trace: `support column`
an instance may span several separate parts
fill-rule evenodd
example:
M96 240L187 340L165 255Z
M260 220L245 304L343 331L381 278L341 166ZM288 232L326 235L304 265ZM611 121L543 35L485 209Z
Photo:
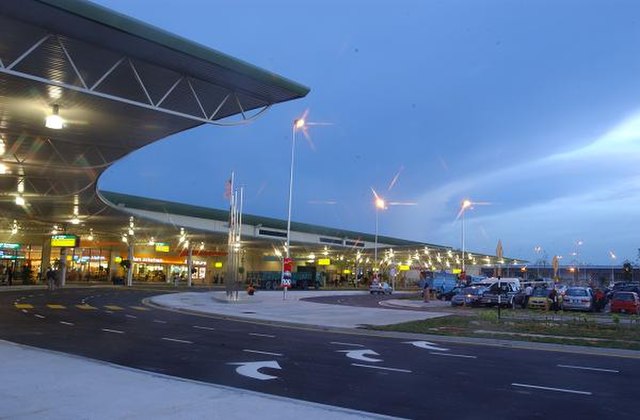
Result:
M134 247L133 243L130 243L128 247L128 254L127 259L129 260L130 264L126 274L127 278L127 279L126 283L128 287L132 286L133 271L133 267L134 261L133 263L134 255Z
M67 253L68 248L61 248L60 251L60 256L59 279L59 285L60 287L64 287L66 283L66 279L67 263L66 261Z
M192 278L193 260L192 256L193 252L193 246L189 243L188 251L187 266L188 264L187 283L187 287L191 287L192 285Z
M40 270L40 281L46 282L45 273L46 275L47 270L51 265L51 244L50 237L45 237L42 247L42 252Z
M110 248L109 253L109 259L107 265L108 269L108 273L107 280L109 283L113 283L113 279L117 272L118 268L117 264L115 261L115 256L116 256L115 252L113 248Z

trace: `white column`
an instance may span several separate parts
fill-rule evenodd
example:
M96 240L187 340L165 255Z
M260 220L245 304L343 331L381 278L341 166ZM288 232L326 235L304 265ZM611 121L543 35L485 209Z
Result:
M134 261L133 263L134 255L134 247L133 243L130 243L128 247L128 254L127 258L130 262L130 266L127 271L127 279L126 283L128 287L132 286L133 271L133 267Z
M66 283L66 272L67 266L66 264L67 248L61 248L60 251L60 257L59 278L59 283L60 287L64 287Z
M193 246L189 243L188 252L187 264L188 266L187 283L187 287L191 287L192 285L192 277L193 261L192 256L193 252Z

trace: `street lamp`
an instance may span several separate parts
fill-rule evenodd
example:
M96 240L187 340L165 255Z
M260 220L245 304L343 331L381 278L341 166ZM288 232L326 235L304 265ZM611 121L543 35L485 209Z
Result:
M465 214L466 210L472 206L472 202L468 199L462 200L460 212L461 218L461 231L462 239L461 237L462 247L462 273L466 275L465 262L466 257L465 256Z
M296 139L296 132L299 130L304 129L305 125L305 118L300 118L295 120L294 121L292 127L292 134L291 157L290 175L289 186L288 206L287 229L286 254L286 258L290 258L290 229L291 223L292 201L293 176L294 172L295 143Z
M613 251L609 251L610 258L612 259L611 272L611 276L610 287L613 287L614 283L614 271L615 261L617 257Z
M540 254L542 250L542 247L538 245L534 247L534 250L538 257L537 262L536 260L537 270L537 274L538 280L540 277L540 265L541 261L540 258Z
M377 271L378 268L378 239L379 217L379 211L386 209L386 204L385 200L378 196L374 190L375 204L375 214L376 218L375 229L374 254L374 266Z

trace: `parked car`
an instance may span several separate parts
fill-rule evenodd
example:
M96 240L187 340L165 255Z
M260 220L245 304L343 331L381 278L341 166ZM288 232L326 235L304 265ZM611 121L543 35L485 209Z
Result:
M442 300L449 301L451 300L453 296L460 294L463 289L463 287L459 286L457 286L452 289L446 292L437 291L436 296L437 299Z
M512 306L514 297L518 293L519 289L518 284L514 282L497 282L490 285L484 293L481 299L481 303L487 306L497 306L500 301L500 306Z
M470 286L462 289L460 293L452 297L451 302L451 306L480 306L483 293L487 290L485 286Z
M393 290L391 286L386 282L372 282L369 288L370 294L392 294Z
M529 299L527 306L529 308L536 308L549 309L551 302L549 295L552 289L548 288L535 288L532 294Z
M593 293L591 288L585 287L568 287L563 296L561 306L563 310L580 310L591 311L594 309L593 304Z
M619 312L629 313L636 314L640 314L640 299L638 293L632 292L615 292L611 300L611 304L610 309L612 313Z

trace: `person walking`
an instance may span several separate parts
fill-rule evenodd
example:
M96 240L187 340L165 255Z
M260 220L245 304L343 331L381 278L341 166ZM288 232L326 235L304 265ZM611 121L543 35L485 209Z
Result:
M531 284L528 284L525 288L525 294L523 307L525 308L528 306L528 302L533 292L533 288Z
M551 309L553 309L554 313L557 313L558 309L558 293L556 289L554 288L553 287L549 295L549 299L551 300Z
M47 270L45 275L49 291L53 291L55 288L55 276L56 278L55 272L50 265Z

